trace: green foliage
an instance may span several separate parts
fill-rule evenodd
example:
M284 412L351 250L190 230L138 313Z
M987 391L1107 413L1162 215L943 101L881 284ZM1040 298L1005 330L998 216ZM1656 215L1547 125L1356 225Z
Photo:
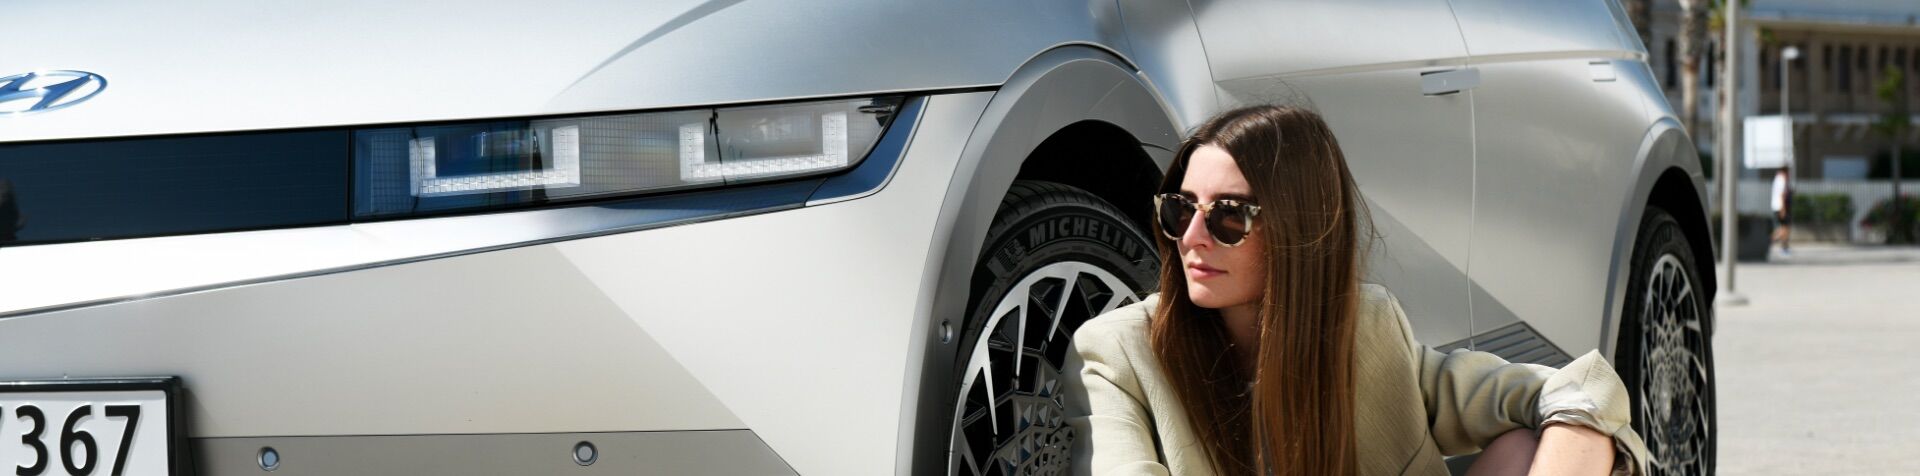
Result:
M1855 211L1850 195L1845 193L1795 193L1790 207L1791 217L1795 223L1822 224L1830 223L1845 224L1851 219Z
M1888 243L1911 243L1916 236L1920 236L1920 198L1910 194L1902 194L1900 202L1900 215L1890 217L1892 199L1883 199L1873 205L1861 222L1862 227L1875 227L1888 226Z
M1877 226L1885 222L1891 205L1891 198L1880 200L1871 207L1861 223L1864 226ZM1903 194L1901 203L1902 215L1920 214L1920 198L1910 194ZM1916 217L1908 216L1904 218L1911 220Z
M1872 129L1884 137L1891 138L1899 137L1911 124L1911 116L1908 110L1904 96L1906 82L1902 68L1887 68L1876 88L1876 97L1889 108L1873 124Z

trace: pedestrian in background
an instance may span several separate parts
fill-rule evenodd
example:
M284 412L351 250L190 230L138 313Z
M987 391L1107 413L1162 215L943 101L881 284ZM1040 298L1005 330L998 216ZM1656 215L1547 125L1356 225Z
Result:
M1779 256L1784 257L1791 257L1790 238L1792 191L1790 167L1782 166L1776 173L1772 183L1771 206L1776 222L1776 226L1772 235L1772 242L1778 243L1780 247Z

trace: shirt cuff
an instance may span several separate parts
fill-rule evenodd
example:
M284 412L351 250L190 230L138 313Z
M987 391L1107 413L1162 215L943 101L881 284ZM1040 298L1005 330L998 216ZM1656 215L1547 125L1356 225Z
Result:
M1590 428L1610 436L1614 441L1615 455L1612 474L1626 476L1645 474L1647 454L1644 444L1631 427L1631 402L1624 384L1612 367L1597 351L1591 351L1556 371L1545 383L1536 405L1539 427L1557 423L1570 424Z

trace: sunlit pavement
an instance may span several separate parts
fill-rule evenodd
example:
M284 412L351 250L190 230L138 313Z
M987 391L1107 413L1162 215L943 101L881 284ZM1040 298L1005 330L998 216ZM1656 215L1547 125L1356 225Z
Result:
M1920 474L1920 248L1796 245L1793 256L1766 263L1741 263L1736 270L1736 287L1751 303L1720 310L1715 337L1719 411L1719 470L1726 474Z

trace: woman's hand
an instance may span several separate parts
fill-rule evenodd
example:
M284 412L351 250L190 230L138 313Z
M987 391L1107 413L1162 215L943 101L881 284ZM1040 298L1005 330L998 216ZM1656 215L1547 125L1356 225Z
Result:
M1554 423L1542 429L1538 446L1528 474L1543 475L1608 475L1613 467L1614 450L1613 439L1609 436L1587 427L1576 425Z

